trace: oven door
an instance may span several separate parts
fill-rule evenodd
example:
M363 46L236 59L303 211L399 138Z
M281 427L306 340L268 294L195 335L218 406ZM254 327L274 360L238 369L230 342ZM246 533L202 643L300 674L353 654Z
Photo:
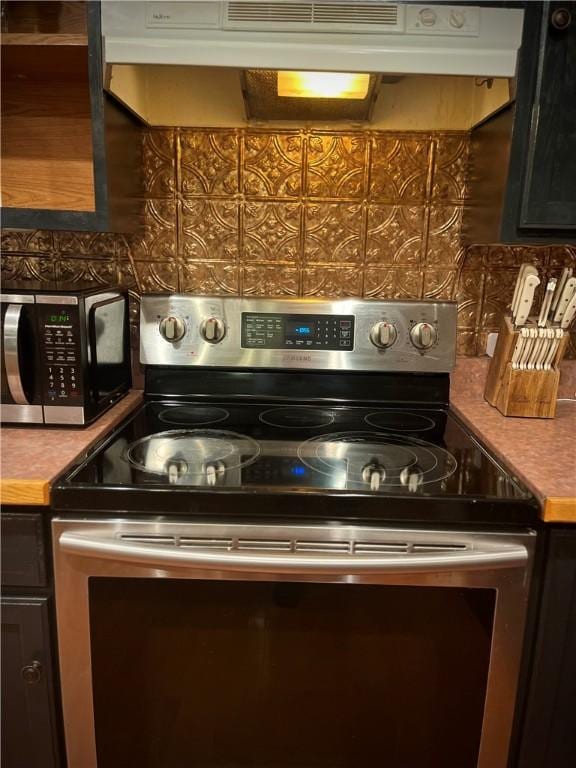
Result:
M534 535L473 533L336 526L232 525L159 520L61 520L53 520L59 652L68 767L211 768L355 768L377 764L395 768L502 768L506 767L524 627Z

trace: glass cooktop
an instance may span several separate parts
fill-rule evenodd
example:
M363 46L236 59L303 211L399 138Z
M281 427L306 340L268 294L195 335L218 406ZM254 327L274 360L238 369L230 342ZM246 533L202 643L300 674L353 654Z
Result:
M533 498L477 442L449 411L437 408L387 408L381 407L248 404L244 403L148 402L102 446L64 478L57 489L107 489L222 492L248 494L316 494L359 495L381 498L492 500L525 500Z

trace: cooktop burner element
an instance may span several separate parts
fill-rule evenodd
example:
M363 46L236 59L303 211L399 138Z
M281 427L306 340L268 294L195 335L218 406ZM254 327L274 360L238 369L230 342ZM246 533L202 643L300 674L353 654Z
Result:
M233 432L213 430L175 430L158 433L138 440L129 446L126 452L126 458L133 467L147 473L151 473L167 477L171 484L186 481L191 485L206 484L213 487L226 471L238 469L255 461L260 453L260 445L250 438Z
M402 432L410 432L408 433L422 432L433 429L435 425L434 420L427 416L422 414L400 410L383 410L370 413L365 417L365 422L369 425L385 431Z
M158 419L164 423L177 426L208 425L224 421L229 417L229 413L225 408L201 405L176 405L163 409L158 415Z
M259 414L259 421L270 426L293 429L313 429L330 426L334 421L334 415L327 411L319 410L313 407L305 407L291 406L278 408L268 409Z
M444 449L419 439L389 434L365 432L346 432L313 437L301 444L298 449L298 456L305 465L313 470L333 477L337 487L347 488L353 485L368 486L372 492L396 487L407 487L410 492L415 492L422 485L433 482L438 483L448 478L456 471L457 463L454 457Z

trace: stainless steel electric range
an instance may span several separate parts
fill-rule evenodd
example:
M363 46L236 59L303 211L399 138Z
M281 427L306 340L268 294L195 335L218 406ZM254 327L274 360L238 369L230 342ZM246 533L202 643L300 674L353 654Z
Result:
M456 305L452 302L277 300L144 296L141 313L141 358L147 376L143 406L71 469L55 487L53 531L60 658L69 768L131 764L181 766L191 738L198 766L310 767L371 765L387 746L390 767L497 768L507 762L533 554L538 507L534 498L478 441L449 409L449 374L455 359ZM298 746L286 747L286 733L298 734Z

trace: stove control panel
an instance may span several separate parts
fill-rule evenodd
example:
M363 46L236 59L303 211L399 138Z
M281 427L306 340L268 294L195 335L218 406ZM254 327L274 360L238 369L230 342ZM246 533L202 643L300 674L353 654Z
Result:
M141 362L148 365L175 366L193 366L250 369L260 368L347 371L450 372L455 362L457 304L449 301L374 301L355 299L330 300L320 299L280 299L220 297L195 297L188 295L147 295L141 299Z
M295 349L352 351L354 347L354 325L355 319L353 315L340 315L264 313L242 313L241 324L242 322L241 347L246 348L279 349Z

